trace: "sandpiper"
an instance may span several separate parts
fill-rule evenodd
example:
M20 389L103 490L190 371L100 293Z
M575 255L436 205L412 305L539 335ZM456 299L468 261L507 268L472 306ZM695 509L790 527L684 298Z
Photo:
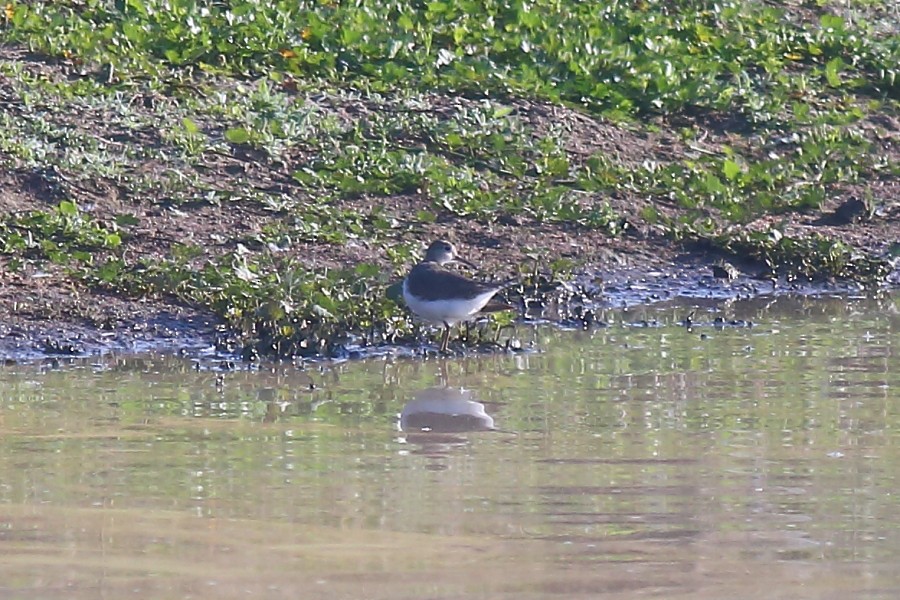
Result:
M444 240L437 240L430 245L423 260L413 267L403 282L403 297L408 306L417 316L429 322L443 325L445 329L439 352L445 352L449 341L450 329L455 324L469 319L485 309L491 299L495 294L516 280L500 283L479 282L448 270L444 265L454 260L473 268L472 264L459 257L453 244ZM501 309L513 308L504 305Z

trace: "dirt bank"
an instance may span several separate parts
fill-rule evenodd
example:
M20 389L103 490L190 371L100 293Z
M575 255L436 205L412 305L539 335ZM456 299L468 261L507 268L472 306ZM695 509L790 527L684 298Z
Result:
M204 286L213 289L217 269L228 268L250 282L270 265L292 264L316 274L371 264L383 285L400 278L431 239L453 239L484 278L541 273L544 277L583 282L601 301L633 303L681 295L745 295L771 290L775 280L782 290L799 284L784 252L798 251L798 260L839 267L859 257L896 266L900 240L900 183L890 170L900 163L900 121L892 104L860 118L853 131L881 161L850 178L825 184L819 205L731 218L719 207L688 207L671 192L624 181L630 172L650 173L740 151L748 163L776 153L799 152L799 141L765 141L776 134L719 114L652 116L640 123L621 123L542 101L504 98L501 111L483 99L438 94L368 99L343 91L299 90L285 83L278 100L333 124L334 160L344 160L352 145L378 139L349 142L414 103L426 117L467 123L471 115L487 109L510 129L492 143L510 143L509 156L473 156L417 137L425 125L413 124L379 148L403 148L407 161L424 152L451 174L421 176L403 186L378 169L338 179L343 163L320 164L327 145L287 144L278 151L226 140L218 117L173 91L170 95L138 85L114 91L101 87L96 98L74 95L67 87L93 77L74 64L33 55L19 45L0 48L1 65L20 76L0 75L0 100L15 130L0 149L0 207L2 211L0 267L0 355L9 359L112 351L234 349L248 315L230 316L227 298L203 299ZM201 97L241 92L236 81L203 80ZM722 240L761 233L760 254L731 249ZM725 258L736 267L735 281L714 278L713 266ZM461 196L470 204L449 203L460 181L471 176L477 182ZM875 285L896 284L898 276L882 270ZM504 164L525 161L523 174L515 177ZM823 270L817 285L832 285L836 276ZM618 176L601 181L595 171L604 168ZM540 200L548 189L556 194L552 203ZM207 272L199 284L185 278ZM796 244L784 250L781 238ZM707 238L698 224L712 228Z

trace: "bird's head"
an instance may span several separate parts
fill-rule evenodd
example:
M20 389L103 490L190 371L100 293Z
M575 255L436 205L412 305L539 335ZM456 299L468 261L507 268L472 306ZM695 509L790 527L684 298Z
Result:
M423 262L434 262L440 265L443 265L453 261L459 262L472 268L476 268L471 263L459 257L456 248L451 242L444 240L435 240L428 248Z

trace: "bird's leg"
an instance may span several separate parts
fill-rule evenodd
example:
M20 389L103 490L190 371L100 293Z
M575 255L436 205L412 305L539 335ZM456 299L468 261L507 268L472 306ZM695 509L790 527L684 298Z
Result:
M444 335L443 334L440 350L441 353L447 352L450 334L450 325L445 322L444 324L445 328Z

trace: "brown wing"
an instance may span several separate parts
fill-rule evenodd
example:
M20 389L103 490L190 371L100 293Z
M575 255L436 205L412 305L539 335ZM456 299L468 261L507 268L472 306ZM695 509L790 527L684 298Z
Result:
M448 270L432 262L417 264L411 271L407 279L407 286L410 293L415 296L424 300L440 300L452 292L453 296L464 298L472 298L489 291L499 291L504 286L476 281Z

